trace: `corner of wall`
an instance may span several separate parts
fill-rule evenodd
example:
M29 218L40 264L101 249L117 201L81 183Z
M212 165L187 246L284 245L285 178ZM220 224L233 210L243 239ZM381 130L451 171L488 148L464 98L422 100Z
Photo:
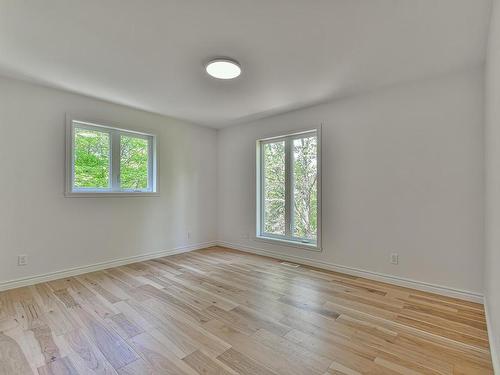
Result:
M490 310L488 302L488 299L485 295L484 300L484 306L486 318L486 322L488 329L488 337L493 368L495 374L500 374L500 354L498 350L500 350L500 337L496 337L491 319Z

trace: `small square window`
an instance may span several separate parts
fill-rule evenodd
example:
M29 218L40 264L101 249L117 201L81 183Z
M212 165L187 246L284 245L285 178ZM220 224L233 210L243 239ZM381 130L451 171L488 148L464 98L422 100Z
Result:
M66 195L71 196L91 196L111 194L128 194L137 195L158 193L157 186L156 139L154 135L77 120L71 120L68 125L67 132L67 178Z

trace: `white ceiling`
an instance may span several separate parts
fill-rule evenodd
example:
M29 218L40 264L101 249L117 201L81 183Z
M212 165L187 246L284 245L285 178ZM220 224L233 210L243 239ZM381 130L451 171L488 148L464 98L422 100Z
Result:
M44 0L0 0L0 74L30 80L111 101L216 127L221 127L246 120L301 107L385 85L421 78L482 64L484 60L491 0ZM203 63L213 56L227 56L239 60L243 68L243 75L232 81L215 80L204 73Z

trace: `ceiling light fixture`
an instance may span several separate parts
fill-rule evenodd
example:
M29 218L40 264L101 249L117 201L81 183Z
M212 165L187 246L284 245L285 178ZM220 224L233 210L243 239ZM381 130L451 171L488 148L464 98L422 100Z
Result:
M228 79L233 79L237 77L241 74L241 68L240 64L236 61L228 58L217 58L210 61L205 67L207 73L214 78L227 80Z

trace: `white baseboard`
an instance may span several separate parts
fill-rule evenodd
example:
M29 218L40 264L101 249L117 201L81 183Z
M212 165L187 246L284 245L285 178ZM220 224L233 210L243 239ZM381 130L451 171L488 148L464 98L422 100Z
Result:
M217 245L216 242L205 242L171 249L157 252L153 252L139 255L122 258L68 269L48 273L34 276L16 279L8 281L0 282L0 291L26 286L58 279L73 276L128 264L147 260L196 250Z
M313 260L302 257L274 252L254 247L223 241L208 242L179 247L167 250L122 258L53 272L29 277L0 282L0 291L31 285L38 283L59 279L119 266L141 261L187 252L218 245L243 251L285 260L347 274L419 290L462 299L479 303L483 303L483 297L481 294L428 283L370 271L317 260Z
M217 241L217 245L243 251L280 259L333 271L369 279L409 288L474 302L483 304L483 296L482 294L419 281L391 275L350 267L323 261L307 259L303 257L273 252L259 248L223 241Z
M488 336L490 349L492 360L494 372L496 374L500 374L500 352L498 352L496 343L495 336L491 319L487 297L485 295L484 300L484 306L487 326L488 328Z

